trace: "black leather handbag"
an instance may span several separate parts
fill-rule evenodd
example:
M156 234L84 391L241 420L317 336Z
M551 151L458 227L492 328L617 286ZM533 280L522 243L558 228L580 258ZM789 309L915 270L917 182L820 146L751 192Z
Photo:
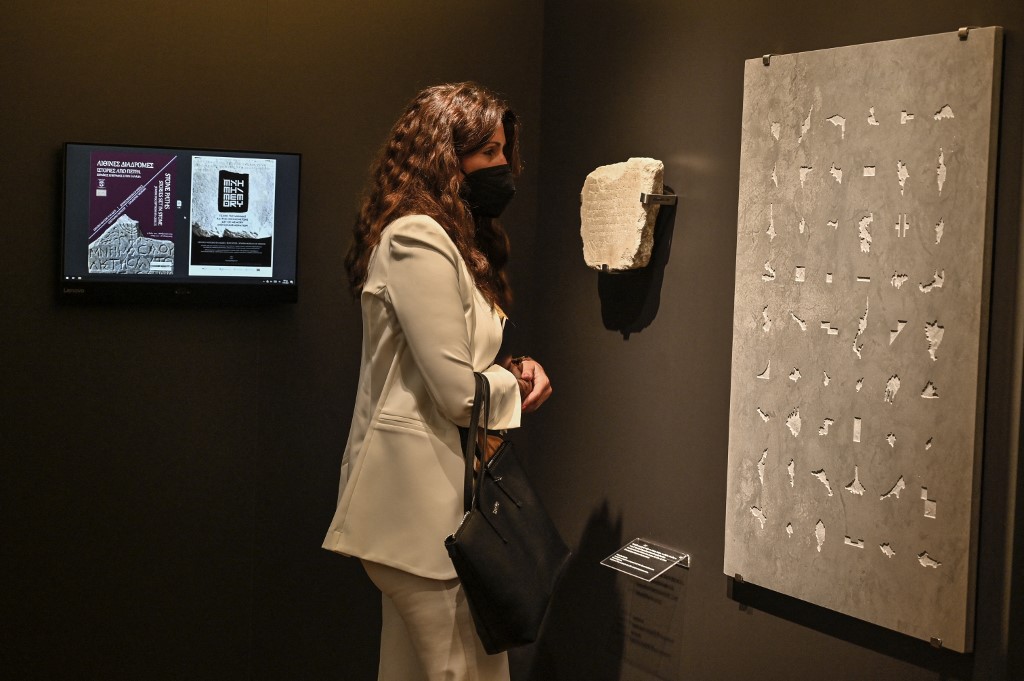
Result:
M479 635L486 651L493 654L536 641L554 590L571 554L540 502L517 459L511 442L503 441L487 463L473 466L477 457L480 413L486 425L489 414L489 385L485 376L477 373L474 406L465 447L465 514L459 528L445 539L445 545L460 579Z

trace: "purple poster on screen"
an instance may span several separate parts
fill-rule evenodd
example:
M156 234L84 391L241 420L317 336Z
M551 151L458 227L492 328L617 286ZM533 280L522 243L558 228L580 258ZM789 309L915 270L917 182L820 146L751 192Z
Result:
M90 173L89 273L172 274L174 261L174 217L176 208L173 196L174 173L177 155L137 152L92 152Z

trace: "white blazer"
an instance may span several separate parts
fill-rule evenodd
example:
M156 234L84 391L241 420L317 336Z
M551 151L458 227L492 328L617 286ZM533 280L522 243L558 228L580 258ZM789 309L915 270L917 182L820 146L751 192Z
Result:
M443 228L428 216L408 215L388 225L371 257L361 296L363 335L360 375L350 433L342 461L338 507L322 547L433 579L449 579L457 576L442 542L456 529L463 515L464 463L458 426L468 426L475 387L473 371L481 371L489 378L491 397L489 428L514 428L520 424L521 406L517 381L509 371L492 363L501 343L502 320L476 287L467 266Z

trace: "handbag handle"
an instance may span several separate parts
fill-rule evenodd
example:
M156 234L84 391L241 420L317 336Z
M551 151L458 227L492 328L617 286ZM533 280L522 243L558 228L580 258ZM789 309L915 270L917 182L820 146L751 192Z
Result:
M465 462L464 489L464 512L468 513L478 505L477 492L483 479L485 466L482 460L479 467L477 484L473 486L474 468L474 461L477 457L477 447L480 418L482 411L484 422L484 430L489 422L489 401L490 393L488 380L482 373L474 372L475 392L468 433L464 454Z

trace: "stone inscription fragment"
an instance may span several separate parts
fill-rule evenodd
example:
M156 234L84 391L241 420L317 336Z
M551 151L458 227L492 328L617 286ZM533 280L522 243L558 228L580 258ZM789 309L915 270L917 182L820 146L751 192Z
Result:
M923 293L930 293L932 290L943 287L945 276L945 269L940 272L936 270L931 281L926 284L924 283L919 284L919 290Z
M826 473L824 469L816 471L812 471L813 476L820 481L827 491L827 495L830 497L833 496L833 491L832 489Z
M786 425L789 429L793 437L798 437L801 429L801 419L799 411L799 408L795 408L789 415L787 418Z
M587 176L582 189L581 230L586 264L592 268L600 270L606 267L614 272L645 267L649 263L653 242L653 233L658 210L658 205L648 206L640 202L641 194L660 194L664 192L663 177L664 166L661 161L649 158L631 158L625 162L598 167Z
M829 122L840 129L841 133L841 139L845 139L846 124L846 120L842 115L837 114L825 119Z
M760 529L763 530L767 521L767 514L761 508L756 506L752 506L750 510L755 519L760 523Z
M884 396L884 401L887 403L892 404L900 387L901 382L898 375L893 375L887 380Z
M125 214L120 217L97 239L88 245L88 269L89 273L173 275L174 253L174 241L149 238L143 236L139 228L139 222Z
M903 476L900 476L889 491L885 494L880 496L880 501L891 497L898 499L902 490L906 488L906 484Z
M811 118L813 111L813 106L808 111L807 115L800 127L800 135L798 139L798 144L803 142L804 137L805 137L810 129L811 125Z
M854 479L844 488L851 493L859 496L863 496L866 490L866 489L860 481L859 478L859 467L855 465L854 468Z
M906 183L910 176L910 174L907 165L901 160L897 162L897 178L899 183L901 195L904 194Z
M934 519L936 518L937 508L937 502L934 500L929 498L927 487L921 487L921 498L923 502L923 513L924 517Z
M945 329L937 321L925 323L925 334L928 345L928 351L930 356L933 361L937 361L937 352L943 340Z
M890 330L890 335L889 344L892 345L896 339L906 326L908 321L902 320L897 320L897 328Z
M944 159L944 154L942 148L940 148L936 170L938 191L941 193L946 180L947 170Z
M861 218L858 223L858 230L860 242L860 250L864 253L869 253L872 239L869 228L874 219L873 212Z

